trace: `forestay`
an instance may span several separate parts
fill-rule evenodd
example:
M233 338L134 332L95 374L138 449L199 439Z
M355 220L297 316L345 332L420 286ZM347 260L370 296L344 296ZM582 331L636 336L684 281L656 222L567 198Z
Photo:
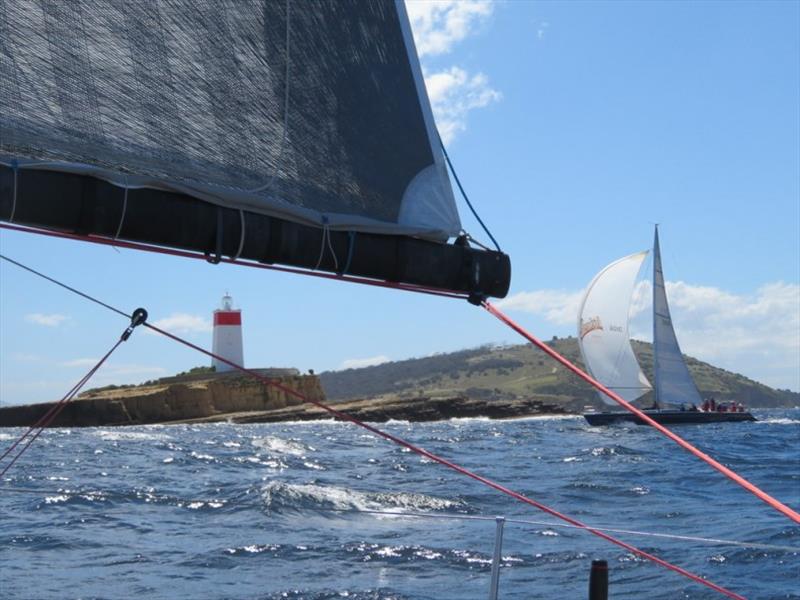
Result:
M583 360L593 377L605 385L627 401L634 401L652 388L640 367L630 344L628 323L629 319L630 302L637 277L647 253L643 251L617 260L598 273L588 286L578 313L578 339ZM611 406L617 404L601 393L600 398Z

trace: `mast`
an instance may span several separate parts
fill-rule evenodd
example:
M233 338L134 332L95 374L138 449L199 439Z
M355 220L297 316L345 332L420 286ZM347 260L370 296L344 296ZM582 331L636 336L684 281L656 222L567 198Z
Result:
M656 309L656 286L659 279L657 275L661 270L661 266L660 251L658 233L658 224L655 224L655 229L653 251L653 293L652 300L653 344L652 348L653 352L653 360L654 386L653 390L654 396L654 406L657 410L660 407L659 402L659 388L660 390L658 359L658 328L656 325L657 314ZM661 280L663 282L663 272Z

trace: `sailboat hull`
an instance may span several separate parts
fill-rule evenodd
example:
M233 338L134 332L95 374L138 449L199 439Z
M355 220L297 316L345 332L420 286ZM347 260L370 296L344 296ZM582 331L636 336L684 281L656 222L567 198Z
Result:
M644 413L660 424L699 424L723 422L757 421L750 412L714 412L667 410L645 410ZM632 422L639 425L646 425L645 421L632 413L626 412L607 412L603 413L584 413L584 417L591 426L600 426L623 422Z

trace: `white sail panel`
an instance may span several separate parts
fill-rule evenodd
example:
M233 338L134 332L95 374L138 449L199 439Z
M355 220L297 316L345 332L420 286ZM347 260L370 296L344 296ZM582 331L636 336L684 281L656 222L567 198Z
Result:
M648 252L644 251L617 260L598 273L589 285L580 308L578 318L578 340L584 363L595 378L628 401L633 401L651 389L650 384L640 367L631 347L628 329L630 302L637 275ZM609 404L616 404L604 395L600 394L603 401Z
M666 295L659 245L658 232L656 227L654 246L654 277L653 328L654 372L656 388L656 403L661 407L668 405L694 404L698 406L703 402L686 365L673 327Z

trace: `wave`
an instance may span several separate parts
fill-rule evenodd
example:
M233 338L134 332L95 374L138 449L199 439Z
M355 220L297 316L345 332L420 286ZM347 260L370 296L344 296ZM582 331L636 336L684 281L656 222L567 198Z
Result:
M168 434L163 433L136 431L108 430L98 430L93 433L105 441L162 441L172 439Z
M254 438L251 442L253 446L266 450L273 453L302 457L309 451L314 451L314 448L295 440L289 440L274 436L268 436L263 438Z
M781 418L779 417L772 418L760 419L754 423L761 425L771 425L775 424L782 425L787 425L800 424L800 420L790 418L786 417Z
M415 493L399 492L362 492L342 487L324 486L313 484L293 484L277 481L271 481L262 488L262 496L265 508L269 511L279 511L283 509L294 510L382 511L398 513L449 510L466 510L466 504L460 500L453 500Z

